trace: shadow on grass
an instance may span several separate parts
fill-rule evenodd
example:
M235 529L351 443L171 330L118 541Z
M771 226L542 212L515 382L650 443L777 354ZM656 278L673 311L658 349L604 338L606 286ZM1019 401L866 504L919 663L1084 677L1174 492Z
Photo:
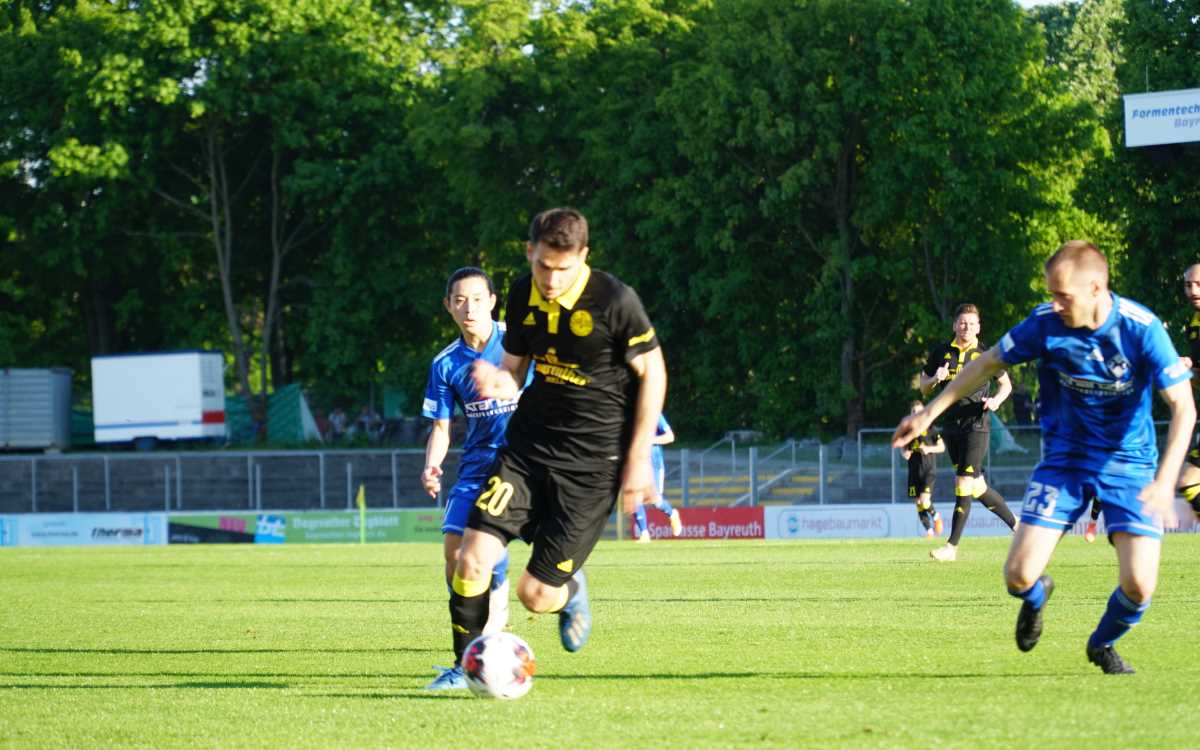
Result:
M206 682L161 683L157 684L105 684L83 685L45 684L0 684L0 690L8 689L61 690L119 690L142 689L204 689L209 690L232 689L287 689L292 686L287 683L259 682L252 681L244 682Z
M427 677L424 672L404 674L398 673L324 673L302 672L287 673L281 672L231 673L211 672L52 672L0 671L0 677L49 678L155 678L276 679L280 678L305 679L386 680L388 681L417 680Z
M230 604L261 604L328 603L339 604L343 603L364 604L444 604L448 597L403 599L397 598L287 598L268 598L254 597L217 599L199 596L195 598L183 599L122 599L123 602L143 604L183 604L190 605L215 603ZM83 602L105 602L109 600L93 599L79 599Z
M538 675L536 680L550 682L589 681L706 681L758 679L820 681L836 680L851 681L920 680L988 680L1009 678L1022 680L1041 677L1057 678L1083 675L1066 674L1059 672L1023 672L1006 673L864 673L834 674L817 672L710 672L687 674L646 673L642 674L626 673L606 674ZM308 693L301 697L318 698L343 698L377 700L474 700L474 695L464 690L431 691L402 689L393 693L368 692L360 693ZM1090 670L1086 676L1093 676Z
M424 689L414 692L403 690L392 693L371 692L367 693L310 693L299 697L312 698L330 698L380 700L460 700L469 701L479 699L467 690L455 690L425 691Z
M304 654L309 653L354 654L419 653L441 654L445 652L445 648L410 648L406 647L390 648L296 648L292 649L280 648L207 648L203 649L107 648L26 647L0 647L0 653L80 654L138 655L269 654Z
M1025 679L1033 677L1063 677L1063 672L1043 673L1022 671L1010 673L846 673L839 674L818 672L709 672L685 674L648 673L644 674L566 674L538 675L536 680L555 681L662 680L681 681L738 679L823 680L905 680L988 679L1004 678Z

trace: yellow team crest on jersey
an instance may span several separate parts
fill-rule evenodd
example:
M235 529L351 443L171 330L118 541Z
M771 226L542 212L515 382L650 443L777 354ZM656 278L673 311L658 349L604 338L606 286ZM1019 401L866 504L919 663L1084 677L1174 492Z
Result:
M594 329L594 325L592 317L588 311L584 309L579 309L572 314L569 321L569 326L572 333L580 337L587 337Z
M536 321L533 314L531 310L523 321L523 325L528 326L536 325Z
M557 564L555 567L565 573L572 573L574 568L573 563L573 559L569 559L564 561Z

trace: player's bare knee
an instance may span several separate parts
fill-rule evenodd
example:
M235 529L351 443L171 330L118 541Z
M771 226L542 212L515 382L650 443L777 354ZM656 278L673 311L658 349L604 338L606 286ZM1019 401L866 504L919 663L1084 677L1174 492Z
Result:
M1034 571L1029 568L1019 561L1010 561L1005 564L1004 574L1006 587L1011 591L1021 592L1026 591L1034 585L1038 578Z
M1141 604L1149 600L1153 595L1155 588L1155 581L1135 576L1130 576L1126 580L1122 580L1120 587L1123 593L1132 601L1137 604Z
M538 613L547 611L557 602L556 589L527 574L522 576L517 587L517 596L527 610Z
M468 550L460 550L457 554L457 564L455 568L459 577L465 580L482 580L486 577L490 578L491 564L484 561L481 555L476 552Z

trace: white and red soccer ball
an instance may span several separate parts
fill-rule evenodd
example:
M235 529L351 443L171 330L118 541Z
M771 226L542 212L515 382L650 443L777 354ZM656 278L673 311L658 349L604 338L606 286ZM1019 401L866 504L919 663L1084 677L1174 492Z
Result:
M528 644L516 635L504 631L483 635L471 641L463 653L461 665L469 687L477 696L502 699L516 699L528 693L532 686L536 665L534 655Z

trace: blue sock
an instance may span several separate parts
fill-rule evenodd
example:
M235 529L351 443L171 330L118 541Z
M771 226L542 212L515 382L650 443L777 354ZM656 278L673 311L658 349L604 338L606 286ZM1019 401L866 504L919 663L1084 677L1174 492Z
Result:
M660 499L655 505L655 507L669 518L673 511L673 509L669 502L664 499Z
M507 573L509 561L509 556L506 549L502 556L497 562L493 568L490 588L494 591L504 584L507 579Z
M634 513L635 523L635 536L640 536L643 532L647 530L647 520L644 505L638 504Z
M1008 588L1009 595L1022 599L1031 604L1035 610L1040 610L1046 601L1045 588L1040 577L1035 584L1024 592L1018 592Z
M1139 622L1150 605L1150 599L1139 605L1131 600L1118 586L1110 597L1106 610L1097 627L1089 639L1089 646L1096 646L1110 645L1118 639Z

